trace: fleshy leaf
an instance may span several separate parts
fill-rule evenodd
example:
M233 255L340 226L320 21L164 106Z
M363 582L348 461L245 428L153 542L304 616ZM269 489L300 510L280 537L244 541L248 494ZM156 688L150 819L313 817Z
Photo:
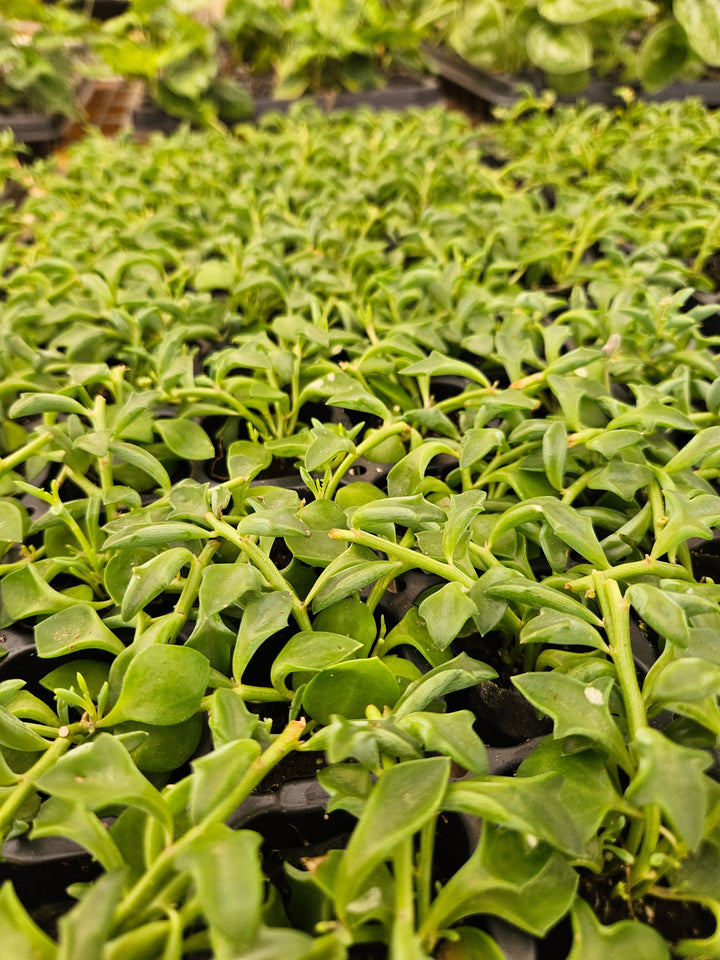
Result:
M194 761L190 797L190 811L193 824L197 823L207 816L220 801L224 799L230 789L242 777L261 751L259 744L252 740L244 739L224 744L208 754Z
M139 808L169 826L171 822L170 812L166 802L158 792L138 770L124 746L112 734L102 733L94 740L81 745L68 752L48 771L37 778L36 785L45 792L64 800L83 804L87 810L93 811L102 809L117 803Z
M35 629L35 639L38 655L44 658L52 658L87 649L96 649L118 654L124 652L125 646L105 624L94 609L84 604L76 604L71 607L61 610L39 623Z
M302 701L304 709L317 721L324 724L329 722L333 714L340 714L350 719L364 717L367 706L373 705L382 712L385 707L393 707L399 697L400 689L395 676L381 660L374 657L365 660L347 661L321 671L312 678L305 688Z
M396 718L406 717L415 712L424 710L434 699L496 677L497 673L493 668L464 654L460 654L453 659L436 667L408 686L395 706L394 714Z
M285 682L288 675L296 671L318 672L348 659L363 646L360 642L343 635L322 631L300 631L288 641L273 662L271 670L271 682L276 689L291 699L292 695Z
M436 815L442 802L449 772L449 759L442 757L408 761L389 768L381 776L372 791L343 855L336 878L336 906L341 917L345 915L356 893L369 873L387 858L401 841L411 836Z
M595 743L626 771L629 767L628 756L622 736L609 710L608 703L614 682L612 677L599 677L592 683L585 683L568 675L555 672L524 674L512 678L512 682L533 705L555 721L554 736L560 739L573 736L586 737Z
M483 826L479 845L469 859L450 879L435 898L425 923L428 929L446 929L464 917L480 913L495 915L541 938L566 914L574 898L577 884L577 875L564 856L547 845L528 842L522 834L497 828L488 823Z
M121 854L106 828L94 813L88 811L82 803L54 796L47 799L41 806L32 826L32 838L51 836L58 836L70 839L84 848L108 871L123 869L124 864Z
M447 714L428 712L416 712L409 714L399 724L420 740L428 751L436 752L449 757L467 770L477 775L487 774L488 762L485 746L473 729L475 717L470 710L459 710Z
M0 940L7 957L25 960L57 960L57 946L31 919L14 890L12 883L8 880L0 888Z
M182 460L199 461L208 460L214 456L214 446L204 429L190 419L177 419L160 419L156 421L155 427L170 451Z
M157 644L141 650L131 660L123 679L122 686L117 702L98 725L105 727L129 720L164 726L174 725L187 719L197 712L208 684L210 666L208 660L199 652L191 648Z
M685 842L691 850L696 849L702 839L707 803L707 794L704 771L711 765L712 759L705 751L686 747L675 743L654 729L646 728L640 730L630 746L638 761L638 770L626 792L626 799L638 806L656 804L664 813L670 826Z
M419 606L419 615L424 620L435 645L444 650L454 640L469 618L477 612L477 608L465 589L458 582L449 582L423 600Z
M660 934L646 924L633 920L623 920L605 927L599 923L591 907L579 897L574 902L571 912L573 931L573 946L567 960L596 960L601 957L642 957L642 960L670 960L670 951L667 944Z
M185 547L175 547L169 549L138 566L132 568L132 574L122 601L121 614L125 622L129 622L152 600L161 594L175 579L183 568L193 560L193 554Z

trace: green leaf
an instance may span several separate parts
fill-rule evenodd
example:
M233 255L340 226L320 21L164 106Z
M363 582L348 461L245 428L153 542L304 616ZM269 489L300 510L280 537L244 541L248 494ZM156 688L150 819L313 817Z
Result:
M12 405L9 412L10 417L17 418L42 414L52 412L74 414L87 417L89 412L81 403L69 397L56 394L38 393L23 394Z
M638 768L625 794L627 800L640 807L655 803L662 810L672 830L693 850L697 848L702 838L707 807L707 792L704 772L713 762L708 752L683 746L675 743L654 729L642 728L630 745L633 755L637 758Z
M434 643L443 651L456 637L469 618L477 612L475 604L461 585L454 581L445 584L422 601L419 606L420 617L424 620Z
M424 925L429 930L447 929L463 918L480 913L497 916L541 938L566 914L575 896L577 875L564 856L547 845L528 841L521 833L497 828L486 822L481 833L480 843L466 863L454 874L436 896Z
M720 523L720 497L709 494L701 494L692 498L680 491L664 490L668 521L659 534L652 548L651 557L656 559L673 550L679 545L696 536L708 539L712 537L712 527Z
M563 780L555 771L546 771L538 775L510 778L500 776L456 781L449 786L444 806L446 810L451 810L481 817L485 820L543 841L573 857L584 857L586 850L587 830L581 818L570 817L556 799Z
M338 809L346 810L359 820L372 787L370 771L361 764L349 764L337 763L318 770L317 780L330 796L326 809L328 813Z
M212 538L212 532L207 529L188 522L161 522L145 524L111 534L105 542L105 549L118 548L170 546L174 542L189 542Z
M375 531L382 533L388 523L396 524L412 530L423 530L432 525L444 523L446 519L446 511L427 500L420 494L406 496L386 498L367 503L354 510L350 518L350 522L353 528L371 532Z
M95 814L88 811L82 803L50 796L42 805L32 824L32 839L49 836L64 837L80 845L91 854L106 871L121 870L125 864L119 850L108 831Z
M625 770L629 769L628 757L623 738L609 710L608 701L615 681L610 677L599 677L592 683L585 683L568 675L553 672L545 673L525 674L511 678L513 683L534 706L552 718L555 724L554 736L561 739L574 736L586 737L595 743Z
M204 261L199 267L192 278L192 283L196 290L202 292L218 289L231 290L240 278L236 269L232 263L227 260L212 259Z
M187 719L197 712L208 684L210 666L208 660L199 652L189 647L181 647L158 644L141 650L132 658L124 676L118 700L98 726L106 727L128 720L164 726L177 724Z
M659 23L644 36L637 53L636 61L638 74L641 84L646 91L654 92L662 89L676 77L691 55L687 34L675 19L668 19Z
M670 950L662 936L647 924L633 920L620 921L605 927L597 919L592 909L585 901L578 897L572 906L571 917L573 929L573 946L566 960L597 960L604 957L641 957L645 960L670 960Z
M16 750L26 752L44 751L48 748L49 743L32 730L20 719L13 714L4 706L0 706L0 745Z
M262 734L257 735L263 726L257 714L251 712L247 707L236 690L224 687L216 690L210 697L209 724L213 737L213 741L216 748L233 741L257 738L260 743Z
M436 350L432 350L430 356L403 368L401 372L405 375L416 376L424 374L435 376L457 376L464 377L481 385L487 387L491 386L490 382L484 374L475 366L467 362L446 356Z
M514 578L491 583L486 589L486 594L493 599L498 597L523 603L533 609L541 610L546 607L581 619L591 625L602 627L602 621L578 600L573 596L559 591L539 583L515 576Z
M242 739L219 746L210 753L195 760L192 765L193 769L190 792L190 814L193 825L199 823L224 799L229 791L242 777L256 758L260 755L261 749L258 743L249 739Z
M8 879L0 888L0 941L7 956L21 960L57 960L57 946L31 919L15 892L12 884Z
M62 610L42 621L35 628L35 640L38 656L45 658L61 656L81 650L92 649L104 650L114 654L122 653L126 647L108 628L94 609L84 604L77 603L72 606Z
M593 62L593 50L591 38L583 27L575 25L561 25L540 21L532 24L528 29L525 40L528 56L534 64L549 73L560 75L579 73L590 68Z
M449 772L449 759L442 757L408 761L391 767L382 774L372 791L363 812L343 854L336 878L336 907L341 918L345 916L355 896L365 879L380 863L389 858L399 843L421 829L424 824L436 816L442 802Z
M699 465L702 461L720 448L720 427L710 427L699 431L696 435L665 464L664 471L670 473L680 471L692 466Z
M155 422L155 428L170 451L181 459L202 461L212 458L215 452L213 444L204 429L198 424L189 419L160 419Z
M272 454L263 444L237 440L233 442L228 449L227 458L227 468L230 480L250 480L272 463Z
M326 404L343 408L355 410L373 415L384 421L391 420L390 412L384 403L378 398L363 388L358 384L333 395L327 398Z
M490 451L503 446L507 442L504 433L498 429L473 427L466 431L462 439L459 465L461 469L466 469L484 459Z
M167 472L158 459L141 447L120 441L113 441L108 444L109 451L115 457L122 462L130 464L145 473L166 493L170 490L171 483Z
M315 500L298 510L297 517L310 536L293 536L294 531L287 531L285 542L288 548L296 558L313 566L327 567L330 562L344 553L346 545L340 541L333 540L328 536L330 529L346 527L345 514L339 506L330 500Z
M377 637L378 627L373 614L367 605L355 597L348 597L321 611L315 618L313 625L314 631L323 631L341 635L358 641L361 645L362 651L358 656L368 656Z
M448 757L475 775L487 774L488 762L485 747L478 735L473 731L474 715L470 710L461 710L446 714L427 712L413 712L406 716L399 725L421 741L427 751L436 752Z
M538 5L538 11L541 16L558 23L581 23L616 13L628 15L638 19L651 16L657 12L657 4L644 0L543 0Z
M382 712L385 707L393 707L398 699L400 688L394 675L382 661L375 657L370 659L342 662L319 672L310 680L304 690L302 699L303 707L312 718L323 724L327 724L334 713L350 719L364 717L368 706L373 705Z
M357 651L363 647L361 643L347 636L318 630L310 630L296 633L282 649L273 662L271 670L271 682L279 692L291 699L292 693L285 684L286 678L295 671L317 672L349 659Z
M150 602L166 590L185 566L193 561L193 555L186 547L177 547L169 549L138 566L133 566L131 577L122 601L121 615L127 624Z
M595 534L592 523L589 518L581 514L571 506L561 501L550 498L541 498L541 507L543 518L547 521L555 535L583 557L600 569L608 569L610 565Z
M313 439L305 455L305 466L308 471L315 471L328 464L337 456L345 453L354 452L355 446L350 438L341 436L323 425L313 427L312 433Z
M233 677L239 682L253 655L263 642L286 626L292 606L292 600L289 593L276 591L271 593L252 596L244 610L232 659L232 667Z
M483 511L487 492L478 490L470 490L459 494L451 494L450 501L450 507L447 513L447 520L444 526L442 535L444 556L448 563L452 562L456 548L467 534L472 522L479 513Z
M0 544L10 544L24 541L24 515L20 505L7 501L0 501Z
M395 561L378 560L372 551L352 546L343 552L325 568L317 582L312 605L313 611L317 613L338 602L356 593L364 587L396 569Z
M424 479L427 468L433 458L442 454L457 456L456 451L445 442L439 441L426 440L394 465L387 477L387 490L389 498L397 498L408 497L418 493Z
M597 833L609 812L615 807L619 800L619 795L611 779L606 762L599 751L587 749L571 753L566 753L564 744L552 738L544 738L521 764L516 774L516 779L528 776L539 776L551 770L562 778L557 787L555 805L567 819L572 821L582 841L595 845ZM597 856L602 857L600 849Z
M305 521L301 516L302 510L297 511L297 515L294 511L267 508L251 513L244 517L238 523L236 529L239 536L265 536L269 537L294 536L300 542L306 543L310 538L311 532Z
M192 874L197 898L208 923L213 954L219 960L227 960L239 956L248 957L257 939L262 919L262 907L264 895L264 880L261 869L259 851L262 838L258 833L248 830L233 830L224 824L211 824L178 859L178 865Z
M77 600L58 592L47 583L34 564L28 563L19 569L11 572L4 577L2 584L3 621L6 624L31 616L54 613L77 604Z
M497 673L493 668L464 654L460 654L455 658L440 665L429 671L408 686L396 704L393 713L398 720L426 708L437 698L496 677Z
M673 5L674 16L685 31L690 45L704 62L712 66L720 66L720 0L674 0Z
M262 576L256 568L247 563L239 562L234 564L218 563L207 566L203 569L199 595L200 608L204 617L210 617L225 610L238 601L248 592L260 590L264 583Z
M137 769L124 746L112 734L102 733L94 740L80 745L64 755L51 769L37 778L36 784L38 788L49 794L70 802L83 804L88 811L96 811L118 803L137 808L160 820L166 827L171 825L170 811L165 800Z
M690 641L688 615L681 605L675 601L670 593L650 584L644 583L634 583L625 592L625 600L631 604L643 620L664 639L680 647L687 647Z
M607 651L607 646L604 639L598 631L584 620L566 613L561 613L555 610L545 609L537 616L529 620L523 625L519 637L521 643L537 643L562 646L584 646Z
M543 461L547 478L556 490L562 491L564 486L564 476L568 447L568 437L565 425L562 421L554 421L549 426L543 437L542 445Z
M715 697L720 687L720 665L697 657L686 656L667 664L657 673L649 674L643 687L643 696L648 705L664 701L677 702L701 700L709 696Z
M120 868L116 868L117 872L105 874L92 884L78 903L59 920L59 948L56 960L75 960L79 957L100 957L111 935L115 911L122 896L126 873Z

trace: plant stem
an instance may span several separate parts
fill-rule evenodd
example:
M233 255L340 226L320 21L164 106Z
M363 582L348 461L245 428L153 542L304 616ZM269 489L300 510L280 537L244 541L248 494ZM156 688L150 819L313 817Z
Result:
M390 960L398 960L407 955L408 947L408 942L415 934L413 838L408 837L399 844L395 851L393 858L395 889L394 920L389 955Z
M594 588L594 577L607 578L611 573L613 581L622 582L652 575L670 579L676 579L686 581L694 580L692 575L683 565L656 560L648 555L642 560L620 564L606 571L595 571L591 574L572 580L563 579L564 586L575 593L584 592ZM552 585L554 580L558 580L558 577L551 577L542 582L548 585Z
M437 816L423 825L420 834L419 856L417 870L417 905L418 923L422 924L429 912L432 892L432 871L434 851L434 846Z
M53 433L47 432L39 435L5 457L0 458L0 476L12 470L33 455L41 450L53 437Z
M272 561L250 538L242 536L228 523L217 518L212 512L207 512L204 519L218 534L236 545L256 567L270 585L281 591L289 593L291 600L293 616L301 630L311 630L312 626L307 612L292 586L285 579Z
M596 571L593 574L594 587L600 606L607 636L609 649L615 668L627 715L629 737L632 742L640 731L648 726L645 706L635 670L630 639L629 616L629 605L622 595L617 581Z
M411 568L415 567L437 575L447 580L457 582L469 589L477 582L475 578L470 577L455 566L426 556L409 548L405 547L364 531L340 529L329 530L329 535L331 539L357 543L370 548L381 551L394 558L400 560Z
M4 838L12 826L18 812L35 790L34 781L53 766L71 746L70 731L68 727L60 728L63 732L48 748L30 769L20 775L18 784L0 807L0 839Z
M119 931L131 922L137 924L153 910L155 901L172 872L175 857L199 839L211 824L223 822L252 791L272 768L276 766L285 756L297 747L305 726L304 720L291 721L268 748L254 760L244 775L216 806L180 838L165 848L154 863L123 899L115 918L115 930Z
M348 453L335 470L323 493L323 499L331 499L335 494L342 478L352 466L358 458L362 457L375 446L392 436L402 433L411 428L403 421L385 425L374 434L360 443L353 452Z

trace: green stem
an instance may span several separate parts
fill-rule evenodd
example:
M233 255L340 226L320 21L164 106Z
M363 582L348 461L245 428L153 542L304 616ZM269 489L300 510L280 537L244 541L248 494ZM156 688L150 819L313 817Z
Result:
M0 458L0 476L12 470L33 455L41 450L53 437L52 433L46 432L29 441L21 447L17 449L7 456Z
M372 549L384 552L389 556L401 561L411 568L418 568L437 575L449 581L454 581L469 589L476 583L476 579L466 574L453 565L428 557L420 553L367 532L358 530L333 529L328 532L331 539L357 543Z
M396 423L383 426L375 434L361 442L352 453L348 453L334 472L323 493L323 499L331 499L335 494L342 478L357 460L377 445L390 437L407 431L411 428L402 420Z
M605 578L610 577L617 582L624 582L653 575L669 579L676 579L686 581L694 581L693 575L683 566L665 561L660 561L647 556L642 560L620 564L606 571L594 571L589 575L570 580L565 577L550 577L543 581L547 585L562 584L565 588L570 589L575 593L584 592L594 588L595 577Z
M436 825L436 817L422 825L420 836L420 844L417 871L417 903L418 923L422 924L429 913L432 893L432 873Z
M639 847L632 848L629 844L638 842L631 829L628 838L628 847L635 857L630 873L629 885L632 890L643 883L650 888L657 878L650 865L650 858L657 850L658 840L661 823L661 817L659 807L653 804L643 807L644 817L641 821L633 821L633 827L640 825L642 831L638 831L640 840ZM635 896L641 896L645 891L635 890Z
M393 859L395 890L394 920L389 955L389 960L400 960L408 954L408 942L415 934L413 838L409 836L399 844L394 854Z
M65 735L60 735L48 748L33 766L20 776L18 784L0 807L0 839L4 838L12 826L18 812L35 790L35 780L51 768L71 746L70 731L68 727L60 728Z
M106 508L107 520L114 520L118 515L116 505L107 503L109 492L114 485L111 456L108 454L97 457L98 471L103 498ZM100 394L95 397L94 408L92 417L95 429L101 431L106 429L105 405L106 405L105 397Z
M173 872L173 865L175 858L200 838L210 825L223 822L282 759L297 747L305 725L304 720L291 721L286 728L262 754L255 759L246 772L235 785L213 809L178 840L165 848L150 868L126 895L117 911L114 930L118 931L131 924L137 925L154 909L154 902Z
M629 604L622 595L617 581L594 571L593 578L595 592L599 602L607 636L609 649L615 668L627 715L629 739L634 740L640 730L647 728L648 724L644 701L637 678L632 653L629 619Z
M289 593L291 600L293 616L301 630L311 630L312 626L307 611L292 587L285 579L272 561L250 538L241 536L234 528L224 521L218 519L212 512L207 512L204 519L218 534L236 545L243 552L259 571L270 585L281 591Z
M281 702L289 699L272 687L257 686L241 683L234 686L233 689L241 697L243 701L258 702Z

